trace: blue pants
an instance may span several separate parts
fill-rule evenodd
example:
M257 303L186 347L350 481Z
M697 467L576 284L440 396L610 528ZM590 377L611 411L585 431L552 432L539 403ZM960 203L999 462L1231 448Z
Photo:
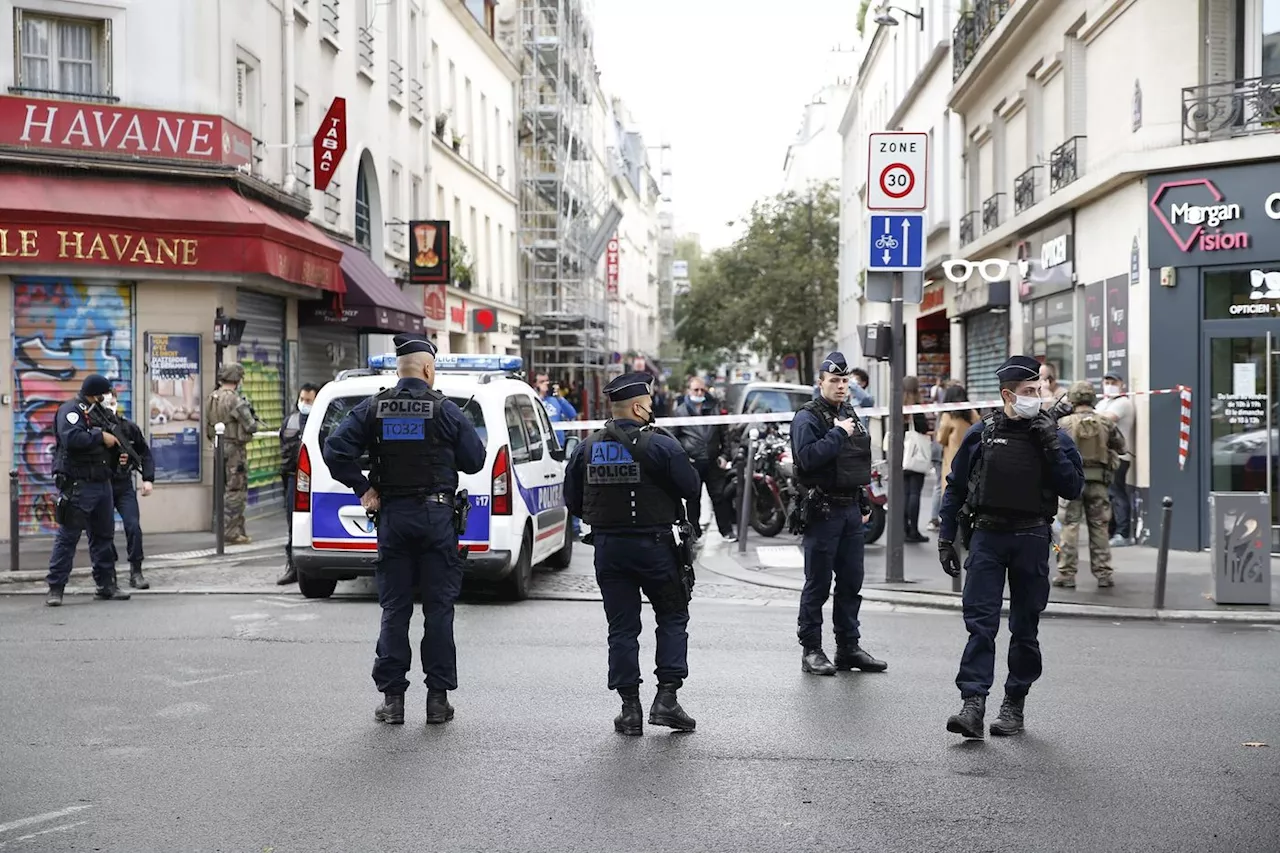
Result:
M454 605L462 587L463 565L458 552L452 507L404 497L383 499L378 526L378 556L375 576L382 613L381 627L372 675L379 692L404 695L409 685L407 677L412 661L409 633L415 587L421 587L425 627L419 651L428 689L453 690L457 688L456 651L454 636Z
M1049 571L1050 527L1043 526L1014 532L975 530L972 537L962 597L964 621L970 634L955 681L963 697L987 695L994 681L995 654L1006 574L1010 592L1008 674L1004 692L1015 697L1024 696L1042 673L1042 661L1038 638L1039 617L1047 605L1050 591Z
M850 506L830 506L830 518L815 517L808 526L803 537L805 564L805 582L801 596L798 621L798 639L803 648L820 648L822 644L823 607L830 596L833 579L835 586L833 612L833 625L837 646L844 647L856 644L860 638L859 612L862 599L860 593L864 578L864 525L859 507L855 504Z
M126 538L128 562L132 565L140 565L144 558L140 520L140 513L137 495L131 478L127 480L116 480L112 482L114 508L121 518Z
M641 630L641 589L653 602L665 599L663 593L671 594L670 585L680 583L674 538L671 534L641 534L594 531L594 564L609 627L608 689L636 686L642 683L639 661L639 637ZM655 675L659 684L683 681L688 675L688 607L679 608L655 607L656 632Z
M87 529L93 577L100 588L113 581L115 576L114 519L113 493L111 483L107 481L96 482L78 481L70 491L71 499L83 518L77 519L79 523L60 527L56 534L46 581L51 586L65 586L71 574L75 555L82 532Z

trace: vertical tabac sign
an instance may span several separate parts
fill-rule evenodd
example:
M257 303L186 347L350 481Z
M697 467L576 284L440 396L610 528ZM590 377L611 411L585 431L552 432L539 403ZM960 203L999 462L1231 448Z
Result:
M327 189L346 150L347 140L345 98L335 96L313 140L314 189L323 191Z

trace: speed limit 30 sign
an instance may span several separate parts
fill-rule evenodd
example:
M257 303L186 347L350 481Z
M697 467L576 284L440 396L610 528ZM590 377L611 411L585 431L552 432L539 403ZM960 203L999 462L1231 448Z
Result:
M869 148L867 192L867 209L875 211L921 211L927 207L928 161L929 134L912 132L870 133Z

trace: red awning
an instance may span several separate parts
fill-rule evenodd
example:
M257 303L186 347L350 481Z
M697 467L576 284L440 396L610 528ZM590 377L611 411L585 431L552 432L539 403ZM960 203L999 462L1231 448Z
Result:
M307 222L242 196L227 185L108 178L0 174L0 264L21 263L94 266L136 270L138 275L156 277L161 270L269 275L296 284L344 294L346 290L340 267L342 252L320 230Z
M299 325L343 325L348 327L391 332L423 333L422 308L407 297L396 284L365 251L352 245L337 244L343 255L341 266L347 289L345 297L341 299L341 312L329 301L299 304Z

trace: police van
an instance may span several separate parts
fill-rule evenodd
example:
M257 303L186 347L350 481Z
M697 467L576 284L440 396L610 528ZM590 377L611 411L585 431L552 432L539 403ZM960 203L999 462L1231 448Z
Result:
M523 361L515 356L438 355L434 388L456 404L477 430L487 449L484 468L476 474L459 473L459 488L469 492L470 510L467 527L458 544L468 553L463 567L467 578L500 583L508 598L527 598L535 564L561 570L569 566L574 536L564 498L566 450L560 446L548 417L533 388L517 377ZM331 477L321 454L324 443L353 407L397 382L394 354L370 357L368 369L346 370L320 390L303 433L292 518L294 558L301 592L308 598L327 598L335 591L336 582L374 574L377 545L377 530L352 491ZM361 461L367 476L369 463L367 456Z

